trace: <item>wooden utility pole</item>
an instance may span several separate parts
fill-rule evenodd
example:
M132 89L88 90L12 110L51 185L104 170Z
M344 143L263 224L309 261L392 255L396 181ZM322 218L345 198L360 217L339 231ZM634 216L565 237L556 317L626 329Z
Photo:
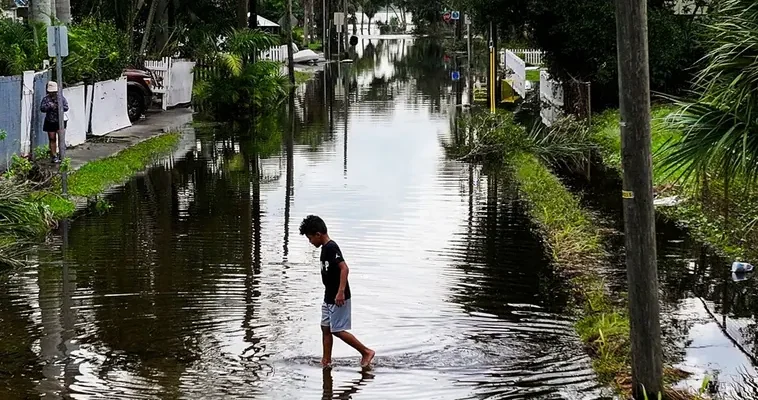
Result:
M288 69L290 82L294 86L295 82L294 61L292 25L292 0L287 0L286 5L286 11L285 22L284 27L287 33L288 43L287 42L288 60Z
M659 312L655 233L655 216L653 207L649 72L647 24L647 9L645 0L616 0L617 37L621 118L624 217L630 324L633 395L635 399L644 399L643 387L649 398L656 398L662 391L662 354Z

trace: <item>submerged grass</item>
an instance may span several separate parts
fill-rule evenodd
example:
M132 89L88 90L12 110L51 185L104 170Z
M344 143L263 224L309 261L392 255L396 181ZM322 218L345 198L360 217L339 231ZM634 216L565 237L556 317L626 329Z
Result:
M24 253L23 246L29 242L43 237L54 223L52 217L45 207L35 202L27 200L31 189L26 183L0 177L0 269L20 265L19 260Z

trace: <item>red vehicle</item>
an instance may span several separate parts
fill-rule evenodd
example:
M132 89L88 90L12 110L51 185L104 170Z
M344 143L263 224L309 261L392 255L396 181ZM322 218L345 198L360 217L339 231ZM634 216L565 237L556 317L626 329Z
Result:
M133 122L139 120L152 105L154 96L153 88L162 86L162 82L156 79L152 72L146 70L136 69L126 69L123 74L127 77L127 106L129 119Z

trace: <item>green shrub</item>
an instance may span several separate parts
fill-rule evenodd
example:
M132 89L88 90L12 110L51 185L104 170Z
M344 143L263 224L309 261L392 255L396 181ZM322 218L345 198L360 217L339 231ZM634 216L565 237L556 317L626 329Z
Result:
M94 81L100 81L118 78L127 66L131 56L128 45L128 36L123 32L117 29L113 23L109 22L98 21L92 18L86 18L82 22L72 25L69 30L69 44L70 54L64 62L64 81L68 84L78 83L90 76Z
M248 119L253 115L252 110L265 111L277 107L286 97L289 86L287 78L281 74L280 63L263 61L249 62L251 55L256 53L259 49L267 48L276 43L274 37L260 31L244 29L232 33L220 52L196 68L198 77L193 88L195 100L205 112L218 119L223 120Z
M0 76L18 75L27 70L37 70L42 68L42 63L47 57L46 37L44 27L40 25L29 25L8 19L0 19Z

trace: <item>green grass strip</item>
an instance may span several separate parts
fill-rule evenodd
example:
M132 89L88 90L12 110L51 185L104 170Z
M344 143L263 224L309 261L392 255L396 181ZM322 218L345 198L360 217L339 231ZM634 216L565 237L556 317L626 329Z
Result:
M180 139L180 133L169 133L146 140L132 147L126 149L113 156L103 159L90 162L70 174L68 182L70 195L81 197L91 197L101 194L111 186L123 183L136 173L142 171L159 157L164 155L175 149Z
M596 268L600 268L607 257L599 228L586 210L582 208L579 198L570 192L548 168L533 155L519 154L512 161L523 198L528 202L530 217L539 225L541 233L551 251L554 264L568 277L574 294L573 299L581 313L575 327L592 361L593 367L601 383L611 385L620 393L627 396L631 391L631 357L630 330L624 295L614 298L609 295L604 282ZM684 378L681 371L666 367L664 371L664 383L669 387ZM683 399L699 399L698 395L682 391L667 389L668 398Z
M579 198L573 195L545 165L532 155L520 154L513 161L515 175L524 198L530 206L530 216L537 222L551 252L554 263L570 278L574 294L574 300L583 312L576 325L576 329L593 361L593 366L601 382L614 385L619 378L628 376L630 346L629 341L629 323L623 309L612 302L606 292L604 283L592 266L600 266L605 254L599 229L588 214L581 206Z
M526 79L527 81L538 82L540 81L540 71L538 70L526 70Z

